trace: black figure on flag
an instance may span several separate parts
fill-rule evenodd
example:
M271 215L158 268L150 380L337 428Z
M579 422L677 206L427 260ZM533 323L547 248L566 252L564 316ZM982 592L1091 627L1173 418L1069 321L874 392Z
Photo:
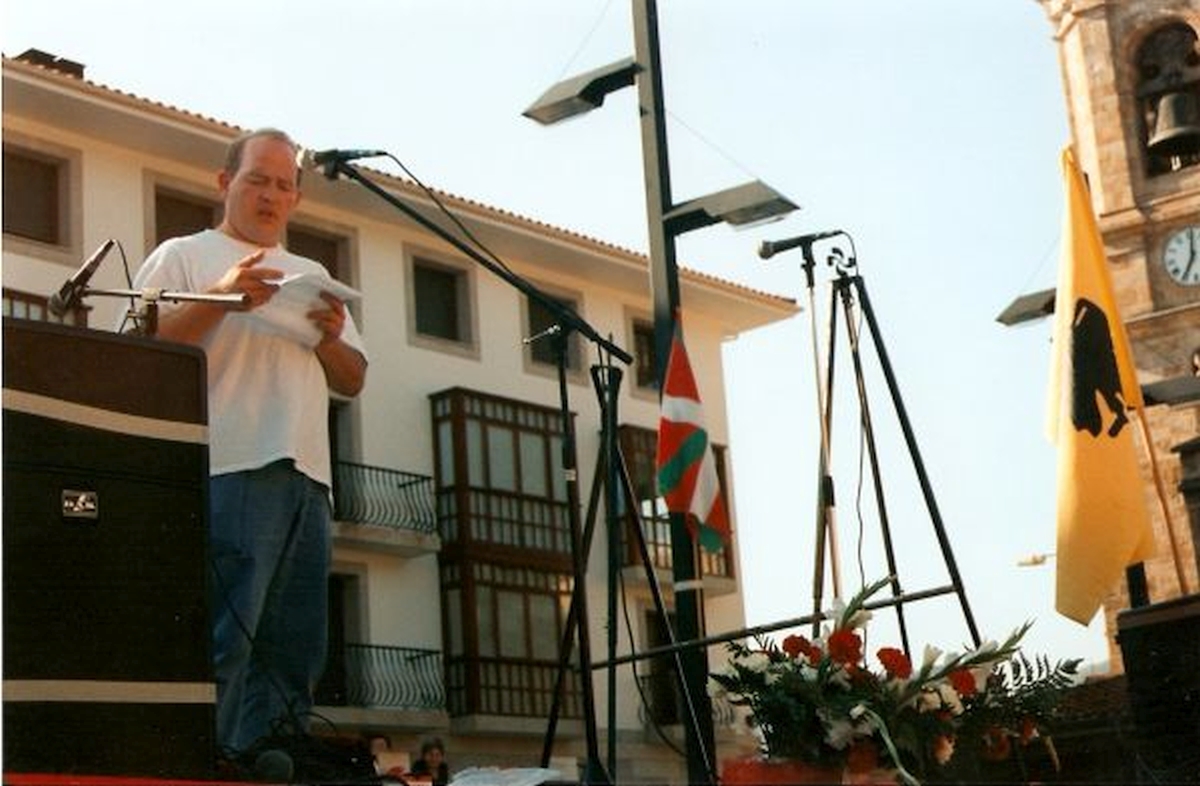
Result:
M1089 432L1093 437L1098 437L1105 421L1096 398L1099 394L1115 418L1107 430L1108 437L1116 437L1128 422L1127 406L1122 396L1121 380L1108 319L1103 309L1086 298L1080 297L1076 301L1072 323L1071 348L1071 363L1074 370L1074 381L1072 405L1072 421L1076 430Z

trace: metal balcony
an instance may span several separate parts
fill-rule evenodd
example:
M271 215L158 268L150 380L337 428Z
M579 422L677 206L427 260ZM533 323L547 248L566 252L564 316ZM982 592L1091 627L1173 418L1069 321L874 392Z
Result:
M639 717L644 725L662 727L675 726L683 723L687 713L683 697L679 690L678 681L673 671L660 671L638 676L639 689L642 701L639 707ZM711 702L714 725L719 728L731 727L736 721L736 709L725 697L712 697Z
M423 711L443 711L445 707L445 694L441 651L435 650L348 643L338 652L331 652L326 671L317 687L316 702L320 705Z
M411 556L438 550L440 543L437 533L433 479L426 475L348 462L338 462L334 469L334 496L335 542Z

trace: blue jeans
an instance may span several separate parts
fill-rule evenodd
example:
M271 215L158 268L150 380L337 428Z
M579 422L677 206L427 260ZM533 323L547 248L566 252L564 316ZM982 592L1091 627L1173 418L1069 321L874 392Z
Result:
M331 558L330 509L327 488L297 471L290 461L279 461L258 469L215 476L210 479L210 531L214 666L217 686L217 742L223 751L244 751L262 736L277 732L294 733L305 730L313 701L313 689L323 670L327 643L327 584Z

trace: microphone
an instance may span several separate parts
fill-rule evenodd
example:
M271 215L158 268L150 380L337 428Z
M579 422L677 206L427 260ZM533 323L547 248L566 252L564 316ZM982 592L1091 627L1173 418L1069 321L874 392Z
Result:
M298 163L302 168L309 167L322 170L325 177L329 179L335 179L337 165L360 159L389 155L386 151L365 149L329 149L317 151L302 149L298 155Z
M801 246L808 246L817 241L844 234L842 230L820 232L812 233L778 241L762 241L758 253L761 259L768 259L777 253Z
M116 241L110 238L67 280L57 293L53 294L49 299L47 305L48 310L56 316L61 318L68 312L79 305L84 291L88 283L103 260L115 245Z

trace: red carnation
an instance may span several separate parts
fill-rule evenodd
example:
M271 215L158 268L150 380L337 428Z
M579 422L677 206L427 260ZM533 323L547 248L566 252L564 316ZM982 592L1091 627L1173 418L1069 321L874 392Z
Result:
M990 761L1001 761L1007 759L1011 751L1011 742L1007 733L998 726L992 726L984 733L982 757Z
M952 686L960 696L969 696L977 693L975 680L972 674L968 670L960 669L952 672L947 676Z
M789 635L782 641L782 650L790 657L795 659L803 655L807 655L812 648L811 644L805 637L797 635Z
M849 629L838 629L831 634L827 643L829 655L832 660L841 664L854 664L863 659L862 646L862 641L858 634Z
M887 673L888 677L896 679L906 679L911 676L913 669L911 662L904 652L895 647L883 647L877 653L877 657Z

